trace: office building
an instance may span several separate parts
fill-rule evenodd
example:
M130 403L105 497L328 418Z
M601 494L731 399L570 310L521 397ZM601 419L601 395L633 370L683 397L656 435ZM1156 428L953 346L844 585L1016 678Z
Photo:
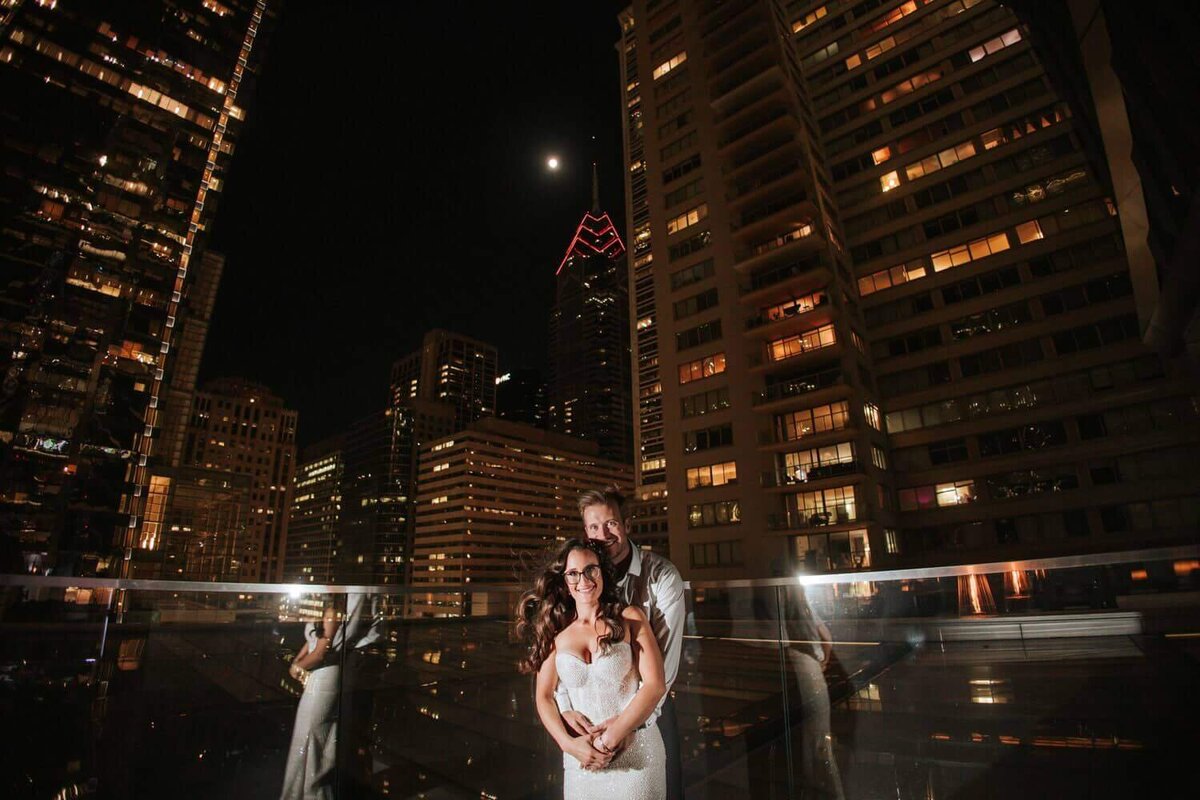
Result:
M297 412L284 407L283 400L261 385L238 378L222 378L207 383L195 393L192 414L185 431L183 466L248 475L252 480L247 544L243 547L242 580L271 582L282 580L289 514L292 506L293 480L296 464L296 436Z
M342 490L344 466L344 444L341 436L335 436L304 448L295 471L292 505L289 514L283 581L290 583L332 584L338 582L339 526L342 510Z
M600 458L598 444L490 417L448 437L421 445L411 585L430 591L412 595L412 616L475 615L493 613L511 599L508 595L486 592L487 586L523 582L553 544L583 533L576 498L584 490L615 483L627 485L631 472L626 465ZM472 593L438 592L439 584L470 585Z
M403 406L409 399L453 404L455 410L454 425L457 430L484 416L493 415L496 409L497 350L492 344L436 328L425 335L420 349L394 362L391 373L391 407Z
M631 393L627 262L624 243L607 213L600 209L597 183L593 167L593 207L584 214L556 271L556 297L550 320L548 401L551 430L597 442L602 457L632 464Z
M376 585L405 582L408 578L416 496L415 488L417 451L421 443L453 432L455 408L449 404L407 399L406 405L376 412L354 422L340 434L306 448L297 471L288 534L285 580L298 582Z
M198 581L234 581L255 580L255 576L244 571L255 554L256 544L250 530L253 479L250 475L226 472L221 470L184 467L163 467L155 470L151 475L143 533L145 540L140 542L129 575L135 577Z
M497 378L497 418L544 428L547 424L547 407L546 386L540 371L532 368L519 368L506 371Z
M247 110L245 103L275 16L265 2L205 2L186 8L169 2L128 4L8 3L0 14L0 94L11 99L2 113L0 216L0 299L4 309L0 340L0 503L27 572L115 575L136 559L153 470L172 464L159 444L171 403L186 402L196 372L179 353L192 347L180 329L205 317L206 289L197 284L214 266L201 258Z

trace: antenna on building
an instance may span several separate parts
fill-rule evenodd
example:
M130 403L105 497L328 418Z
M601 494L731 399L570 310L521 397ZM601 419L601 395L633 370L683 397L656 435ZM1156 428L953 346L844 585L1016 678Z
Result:
M598 176L597 163L593 162L592 169L593 186L592 188L593 200L592 213L598 215L601 213L601 209L599 201Z

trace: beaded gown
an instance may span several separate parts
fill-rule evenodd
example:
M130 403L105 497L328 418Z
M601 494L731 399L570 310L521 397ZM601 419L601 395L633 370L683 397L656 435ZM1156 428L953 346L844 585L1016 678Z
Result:
M623 798L630 800L660 800L666 796L666 760L662 737L655 724L632 733L625 748L604 770L585 771L573 756L564 753L564 797L576 800ZM596 722L606 720L620 713L632 700L639 688L639 676L634 666L630 643L622 641L614 644L605 652L596 654L590 664L573 655L559 652L555 657L559 680L567 689L572 707Z

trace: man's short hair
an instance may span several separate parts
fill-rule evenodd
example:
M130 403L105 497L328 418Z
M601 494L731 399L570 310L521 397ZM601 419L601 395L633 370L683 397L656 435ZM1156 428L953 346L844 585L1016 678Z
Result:
M616 485L609 485L599 489L587 490L580 494L578 500L578 507L580 515L589 507L600 505L616 509L622 522L629 518L629 512L625 496Z

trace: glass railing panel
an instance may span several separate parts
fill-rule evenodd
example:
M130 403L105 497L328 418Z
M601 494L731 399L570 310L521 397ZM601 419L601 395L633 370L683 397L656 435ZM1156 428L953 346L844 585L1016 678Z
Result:
M1033 793L1065 798L1173 796L1167 788L1186 778L1186 760L1196 741L1187 720L1196 713L1195 687L1200 684L1200 664L1189 650L1198 636L1200 564L1193 555L1117 562L1043 568L1036 562L986 565L960 570L911 571L912 578L872 580L890 573L800 577L801 585L783 588L789 693L780 700L789 713L791 765L797 797L1005 797Z
M95 760L94 711L102 700L97 688L106 677L102 662L121 648L106 640L106 613L113 594L107 590L77 590L46 581L26 586L0 585L0 718L6 722L5 746L0 748L0 797L51 797L62 788L75 785L87 787Z
M756 797L787 797L789 792L784 711L779 699L783 689L781 665L778 594L774 587L700 589L691 593L682 659L673 691L683 760L684 784L689 798Z
M689 586L678 673L671 693L688 797L1172 797L1188 776L1200 703L1200 548L1188 547L962 567L799 574L770 581L695 582ZM0 584L0 711L16 733L0 751L0 796L18 798L89 797L277 797L303 762L305 781L343 797L543 797L562 793L563 755L537 718L533 678L516 670L523 648L511 638L516 587L363 588L323 587L311 593L281 585L205 585L8 576ZM329 653L302 682L288 673L298 651L323 634L326 613L334 624Z

